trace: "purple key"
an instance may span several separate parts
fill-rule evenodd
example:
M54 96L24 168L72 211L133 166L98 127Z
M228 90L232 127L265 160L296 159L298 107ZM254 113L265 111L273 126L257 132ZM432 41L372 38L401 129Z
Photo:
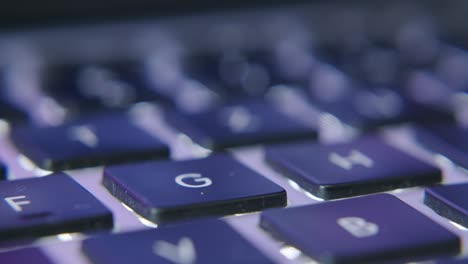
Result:
M174 162L170 161L152 162L124 165L106 168L104 172L103 183L111 193L141 215L156 223L162 223L187 219L197 217L214 216L258 211L266 208L282 206L286 206L286 192L280 187L226 155L216 155L204 159Z
M327 263L380 263L384 261L415 261L442 256L454 255L460 251L460 241L458 237L393 196L388 194L373 195L300 207L267 211L261 214L261 226L270 232L276 237L297 248L317 261Z
M405 99L391 89L367 89L357 90L354 94L333 102L314 102L318 108L337 117L340 121L353 127L363 130L374 130L383 126L392 125L410 122L416 122L421 124L428 123L439 123L453 120L453 115L447 112L420 104L415 103Z
M151 89L151 85L146 75L147 73L144 65L134 61L116 60L96 63L50 65L42 70L41 87L45 92L72 112L78 110L78 113L107 109L125 108L137 102L146 101L159 101L162 99L157 92Z
M26 249L11 251L0 253L0 263L11 264L29 263L40 264L52 264L52 263L39 249L35 248L30 248Z
M167 157L169 152L168 147L159 140L148 134L131 123L129 118L123 114L101 114L78 120L56 127L48 127L26 126L14 128L11 133L11 137L17 148L37 165L43 169L55 171L108 164Z
M166 118L167 122L188 136L199 145L211 149L217 150L226 148L252 144L257 144L286 141L305 139L315 139L317 135L316 130L308 127L297 122L280 113L271 106L265 103L247 101L243 103L230 105L205 112L193 114L173 113L167 113Z
M442 177L439 169L416 159L388 145L381 138L370 136L355 140L349 143L326 145L310 143L295 144L271 147L266 150L266 160L274 167L281 171L286 176L294 181L307 191L316 196L325 199L333 199L414 186L430 184L440 182Z
M200 54L189 58L185 63L184 71L189 78L198 80L209 89L225 98L242 97L260 97L265 95L269 88L273 86L277 78L271 75L271 69L263 62L261 57L266 57L259 54L244 54L233 52L226 52L223 54Z
M128 263L149 264L156 263L179 264L193 264L197 263L216 264L221 263L225 264L252 263L274 263L261 253L224 222L217 220L206 221L142 231L124 234L103 236L83 241L83 251L94 264L124 264Z
M442 125L438 126L435 126L423 128L416 128L416 137L419 142L433 151L442 154L454 162L468 169L468 130L454 125Z
M437 186L426 189L424 199L424 203L431 208L437 213L465 227L468 227L468 200L466 195L468 192L468 186L467 182L462 184L455 184L451 185Z
M36 237L63 233L88 231L109 228L113 226L113 220L112 213L101 203L82 187L67 175L61 173L39 178L26 179L4 182L0 182L0 240L11 240L23 238L27 239Z

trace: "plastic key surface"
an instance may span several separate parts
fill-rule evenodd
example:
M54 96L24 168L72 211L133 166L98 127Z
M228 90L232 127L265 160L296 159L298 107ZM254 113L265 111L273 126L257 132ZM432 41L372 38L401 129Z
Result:
M215 54L205 54L193 56L187 60L184 69L185 74L191 78L198 80L204 85L224 98L237 98L260 97L265 95L269 88L279 83L284 80L278 76L272 64L272 58L271 54L263 54L260 52L249 53L241 52L229 52Z
M102 236L84 241L83 250L93 264L114 264L135 263L144 264L148 263L189 264L202 263L211 264L224 263L228 264L249 263L274 263L266 257L225 223L219 220L207 220L186 224L160 228L153 230L147 230L123 234ZM116 252L125 252L125 254L116 254Z
M274 107L266 103L252 102L244 102L246 103L228 105L223 107L200 113L192 114L187 114L170 112L165 116L168 123L189 137L198 144L207 148L216 150L245 145L305 139L315 139L317 135L316 130L301 124L291 119L274 109Z
M35 178L0 182L0 241L19 239L28 239L37 237L62 233L77 232L111 228L113 224L113 220L112 213L100 202L87 191L67 175L59 173L39 178Z
M0 263L9 264L33 263L36 264L53 264L39 249L35 248L28 248L26 249L11 251L0 253Z
M77 110L81 112L92 110L111 108L121 108L126 107L136 102L155 100L161 99L157 93L150 89L151 85L146 75L146 71L144 65L131 61L117 61L97 64L65 64L52 66L44 70L42 81L42 85L45 91L70 110Z
M423 145L435 152L445 156L457 164L462 166L468 169L468 130L464 128L453 125L441 125L416 129L416 139Z
M109 192L144 217L159 224L172 221L184 220L196 217L242 213L256 211L272 207L286 206L286 194L285 190L226 155L218 155L198 160L149 162L117 166L105 168L104 173L103 183Z
M458 237L442 227L392 195L386 194L373 195L300 207L262 212L261 219L261 227L269 231L276 237L295 247L321 263L381 263L387 261L417 261L435 257L453 255L458 253L460 249L460 241Z
M440 186L437 186L426 189L425 194L424 203L431 208L437 213L463 226L468 228L468 199L466 195L468 192L468 183L463 183L461 184L456 184Z
M44 169L53 171L133 161L167 157L169 153L168 147L158 139L148 134L131 123L130 119L125 114L102 114L78 120L56 127L23 126L14 128L11 133L11 137L18 149L38 166Z
M442 177L439 169L414 158L386 144L383 140L373 136L368 136L346 143L327 145L311 143L294 144L269 147L266 151L266 160L274 167L280 170L286 176L294 181L307 191L316 196L325 199L333 199L414 186L433 184L441 181Z
M426 123L438 123L451 121L455 118L450 113L423 105L414 103L404 98L397 93L389 89L362 89L349 96L346 96L339 100L334 102L322 103L318 102L317 107L323 111L333 115L346 124L362 130L374 130L383 126L412 122L423 124Z

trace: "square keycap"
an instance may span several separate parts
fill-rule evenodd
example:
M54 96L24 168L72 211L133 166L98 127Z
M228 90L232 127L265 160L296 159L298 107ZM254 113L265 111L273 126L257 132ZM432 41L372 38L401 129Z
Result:
M99 114L72 121L57 127L41 127L30 125L15 127L11 132L11 138L18 149L38 166L44 169L54 171L133 161L167 157L169 153L168 147L158 139L145 132L133 124L127 115L119 113Z
M452 124L446 125L438 125L422 127L418 127L416 130L416 137L417 141L427 148L448 158L455 163L468 169L468 129Z
M206 220L193 223L160 228L153 230L147 230L123 234L102 236L83 241L83 251L94 264L124 264L128 263L149 264L155 263L180 264L193 264L197 263L212 264L222 263L226 264L251 263L274 263L266 257L225 223L219 220Z
M373 195L306 206L262 212L260 225L276 237L297 248L307 255L322 263L383 263L387 261L414 261L457 254L460 250L460 241L458 237L392 195L386 194Z
M105 168L104 173L103 183L112 194L145 218L157 223L188 219L196 217L211 216L251 212L273 207L286 206L286 191L262 176L239 163L227 155L217 155L198 160L150 162L117 166Z
M344 123L358 129L365 130L374 130L380 127L385 126L411 122L422 124L447 122L454 119L450 113L434 108L412 102L402 97L401 95L390 89L375 89L363 88L356 91L350 95L333 102L314 102L319 109L334 116Z
M255 101L246 101L241 103L231 104L204 112L198 113L182 113L170 112L166 114L166 121L180 131L188 136L196 143L204 147L215 150L239 146L305 139L315 139L317 135L316 130L299 123L279 112L272 106L268 104Z
M334 144L327 145L312 143L295 144L269 147L266 151L266 159L273 167L277 168L307 191L318 197L325 199L333 199L414 186L430 184L440 182L442 177L439 169L414 158L407 154L390 146L381 139L372 135L346 143Z
M425 191L424 203L431 208L437 213L463 226L468 228L468 199L467 195L468 191L468 183L461 183L463 184L442 185L429 188Z
M23 238L27 239L37 237L62 233L91 231L100 229L111 228L113 224L113 220L112 213L100 202L85 189L68 176L62 173L58 173L40 178L34 178L0 182L0 241L11 240Z
M151 89L151 85L144 64L129 60L122 60L118 59L113 61L101 61L98 63L78 63L50 65L42 70L41 79L41 87L46 93L72 112L76 111L80 113L99 110L121 108L127 107L134 103L144 101L153 101L161 99L159 95Z

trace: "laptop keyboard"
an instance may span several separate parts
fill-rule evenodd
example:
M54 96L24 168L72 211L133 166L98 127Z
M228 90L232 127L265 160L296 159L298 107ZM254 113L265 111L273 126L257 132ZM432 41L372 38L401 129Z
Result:
M463 195L467 190L466 92L468 88L468 36L457 34L437 16L431 17L414 3L399 3L388 17L371 18L375 9L371 5L357 8L315 3L305 6L136 21L98 25L56 27L4 34L0 36L0 175L0 263L64 263L79 264L142 263L398 263L407 262L448 263L467 259L468 204Z

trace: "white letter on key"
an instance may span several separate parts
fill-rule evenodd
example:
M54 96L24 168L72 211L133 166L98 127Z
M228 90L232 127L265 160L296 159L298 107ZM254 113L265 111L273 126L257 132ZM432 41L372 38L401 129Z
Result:
M21 212L23 210L21 206L22 205L26 205L31 203L31 202L27 200L19 201L15 201L17 200L26 198L26 196L22 195L24 196L21 196L7 197L3 199L17 212Z
M334 152L330 153L329 156L329 161L342 168L346 170L350 170L355 165L361 165L365 167L370 168L373 166L374 161L359 151L355 150L352 150L348 156L349 157L344 157Z

